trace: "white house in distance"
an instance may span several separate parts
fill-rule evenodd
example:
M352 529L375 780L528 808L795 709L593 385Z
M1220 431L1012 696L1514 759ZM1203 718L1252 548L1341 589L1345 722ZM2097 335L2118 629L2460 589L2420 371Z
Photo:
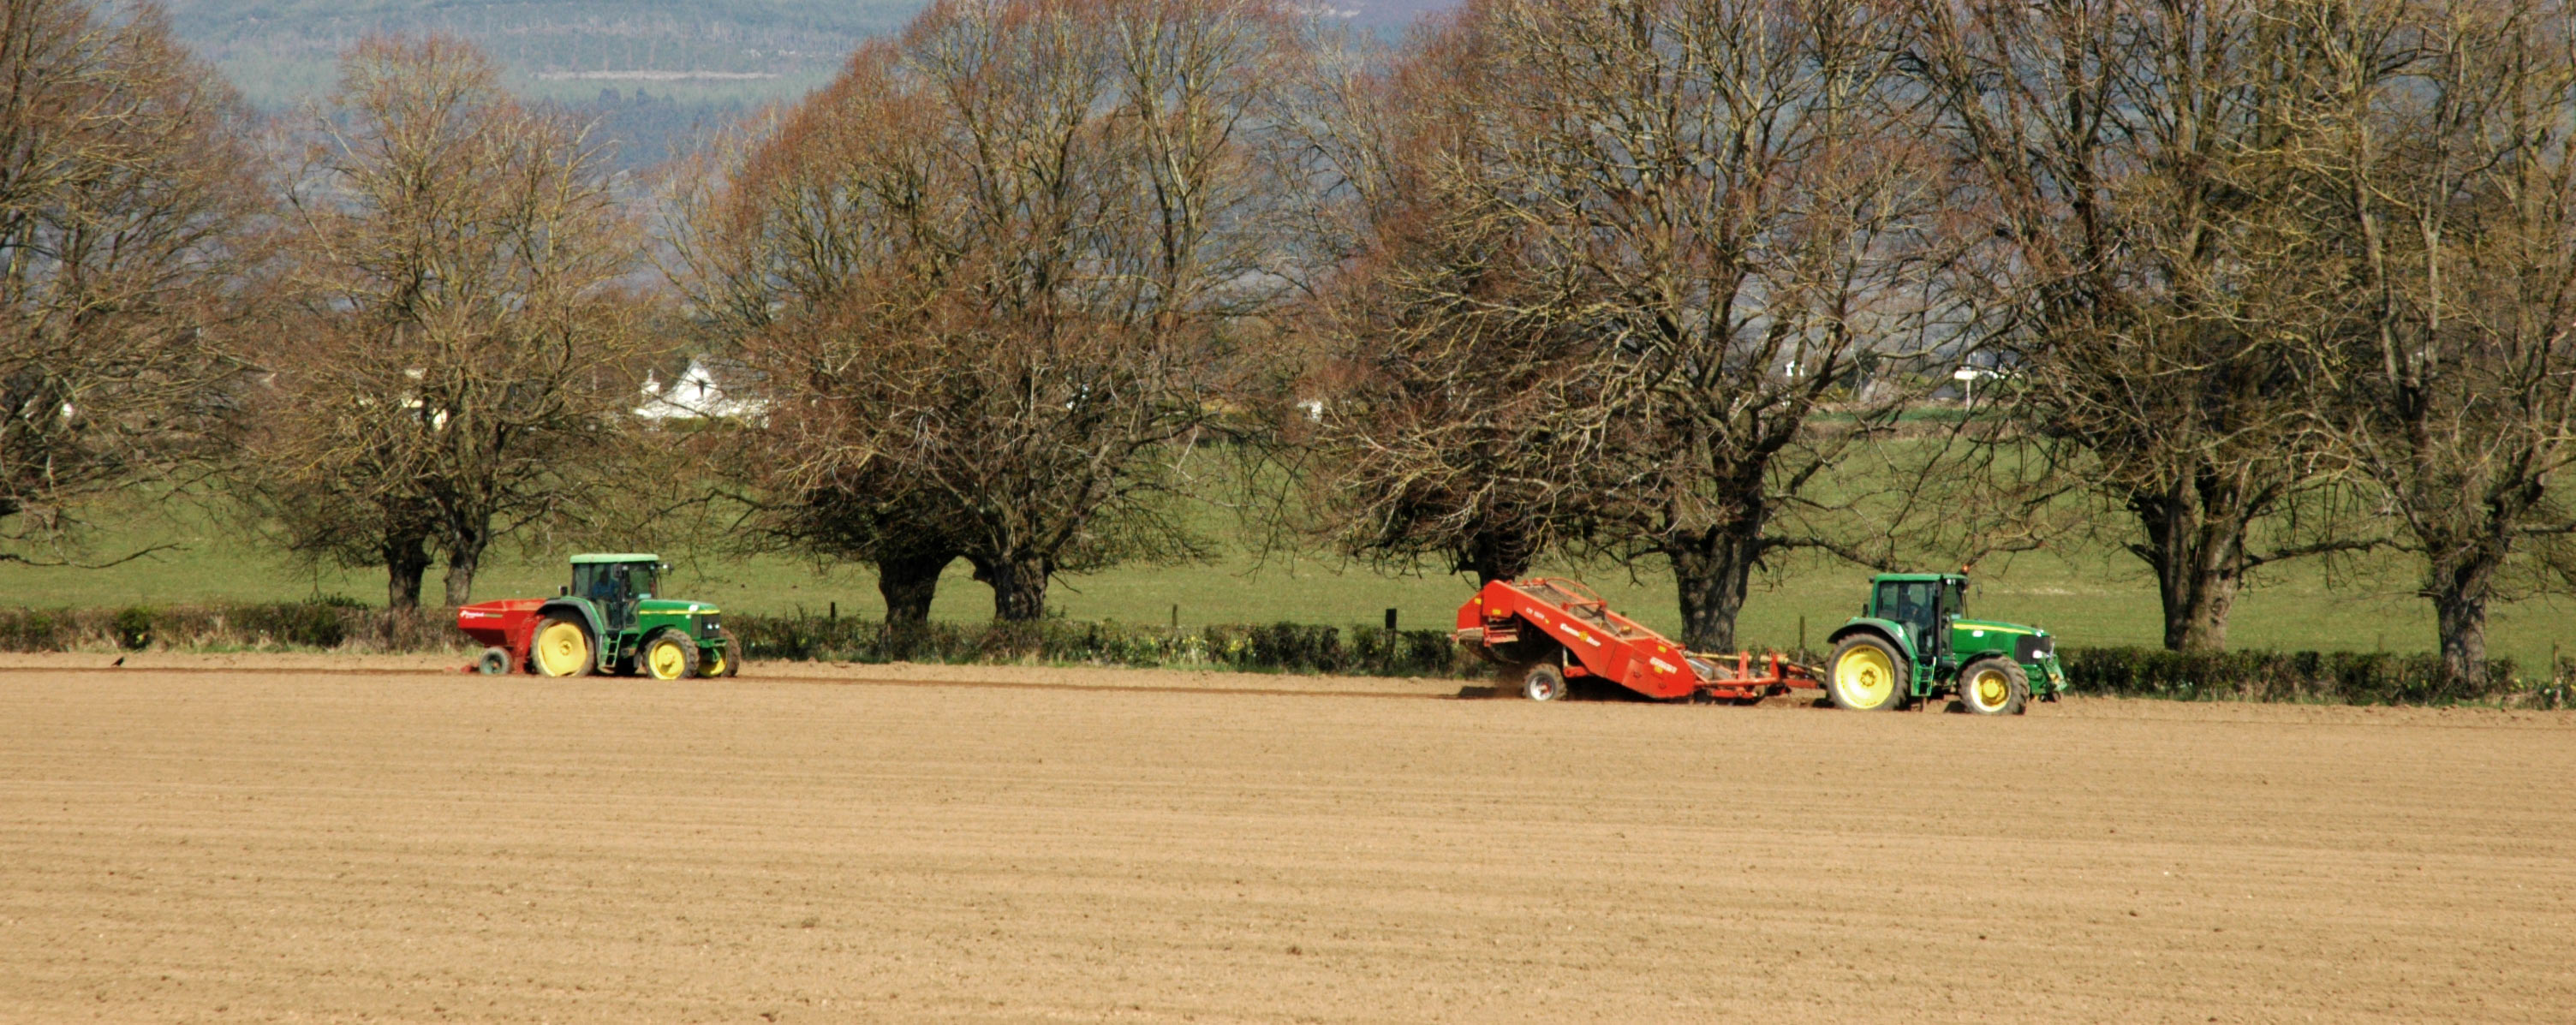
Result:
M641 388L641 403L633 412L638 418L657 423L670 420L711 419L757 420L765 410L765 403L757 400L739 400L727 395L704 356L693 356L687 368L667 386L650 370Z

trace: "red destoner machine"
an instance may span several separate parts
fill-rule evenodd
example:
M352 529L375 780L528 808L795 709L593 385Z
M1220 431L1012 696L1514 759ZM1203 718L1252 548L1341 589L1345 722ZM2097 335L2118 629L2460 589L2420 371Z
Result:
M1506 666L1527 666L1529 694L1544 700L1562 693L1561 681L1551 694L1543 685L1551 667L1564 678L1600 678L1651 698L1751 701L1797 689L1821 689L1818 671L1774 652L1758 658L1745 651L1726 655L1690 652L1659 634L1610 610L1602 599L1576 581L1552 578L1491 582L1457 612L1457 639Z

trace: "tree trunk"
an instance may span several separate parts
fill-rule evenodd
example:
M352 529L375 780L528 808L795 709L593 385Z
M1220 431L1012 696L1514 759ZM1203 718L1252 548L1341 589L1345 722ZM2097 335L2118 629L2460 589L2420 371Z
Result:
M2231 481L2206 476L2178 481L2166 492L2132 496L2129 503L2148 541L2131 549L2155 572L2162 607L2165 648L2174 651L2217 651L2225 648L2229 616L2248 565L2246 538L2253 515Z
M1534 547L1526 536L1507 531L1483 531L1475 535L1456 555L1455 564L1458 569L1476 573L1479 588L1498 580L1519 579L1527 574L1534 559Z
M2494 582L2503 561L2502 544L2465 546L2450 557L2433 562L2426 591L2436 612L2445 696L2457 698L2476 696L2486 683L2487 663L2486 633L2488 606L2493 596Z
M1737 648L1736 621L1748 592L1749 577L1760 549L1759 535L1751 531L1713 529L1667 549L1678 589L1684 647L1700 651L1729 651Z
M1047 558L1022 556L1018 558L975 559L977 579L988 584L993 590L996 621L1029 622L1041 619L1045 611L1045 594L1050 574Z
M407 611L417 609L426 572L431 560L423 538L415 536L386 541L381 552L388 574L387 606L390 610Z
M880 558L875 561L878 577L878 586L885 605L885 621L886 626L921 624L927 621L942 573L957 556L951 552L938 554Z
M444 579L446 606L453 608L462 607L472 603L473 580L479 567L480 554L485 546L481 538L474 538L471 543L459 543L450 551L448 566Z

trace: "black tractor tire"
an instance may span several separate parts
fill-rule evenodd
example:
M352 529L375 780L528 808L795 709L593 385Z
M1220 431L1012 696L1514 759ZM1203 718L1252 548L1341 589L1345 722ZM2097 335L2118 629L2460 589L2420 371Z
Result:
M483 675L504 675L510 672L509 656L507 650L500 647L487 647L478 655L475 665L476 670Z
M711 660L702 657L699 673L704 678L727 678L737 676L741 667L742 659L740 646L728 629L718 627L713 634L722 644L715 650L719 653Z
M1522 690L1525 697L1535 701L1554 701L1563 699L1567 691L1567 685L1562 669L1553 663L1539 663L1529 667L1523 675Z
M2011 659L1987 656L1962 668L1954 691L1962 712L1983 715L2017 715L2025 712L2031 696L2026 668Z
M1906 659L1891 642L1872 632L1852 635L1837 645L1825 666L1826 689L1836 707L1854 711L1893 711L1905 707L1910 698L1910 670Z
M632 660L640 674L656 680L678 680L694 678L699 674L700 656L695 639L680 630L667 628L655 632L644 639ZM661 658L666 648L670 651L669 662Z
M530 662L531 668L537 675L550 677L589 676L598 674L598 644L585 623L577 619L561 616L548 616L540 621L532 636ZM550 634L555 634L559 627L567 627L577 635L580 641L577 666L566 672L555 672L549 669L546 647ZM562 668L563 659L558 659L556 668Z

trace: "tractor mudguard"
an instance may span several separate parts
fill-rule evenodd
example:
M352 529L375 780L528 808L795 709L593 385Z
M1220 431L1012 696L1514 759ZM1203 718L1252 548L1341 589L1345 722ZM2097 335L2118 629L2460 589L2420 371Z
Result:
M1889 620L1865 617L1853 619L1829 635L1826 643L1829 650L1854 634L1867 632L1879 634L1896 646L1910 664L1919 665L1921 661L1906 632L1900 624Z
M575 618L584 623L591 633L595 657L604 665L614 660L613 646L615 639L608 636L604 626L604 620L593 603L585 599L572 597L558 597L547 601L537 612L540 619L563 613L565 618Z

